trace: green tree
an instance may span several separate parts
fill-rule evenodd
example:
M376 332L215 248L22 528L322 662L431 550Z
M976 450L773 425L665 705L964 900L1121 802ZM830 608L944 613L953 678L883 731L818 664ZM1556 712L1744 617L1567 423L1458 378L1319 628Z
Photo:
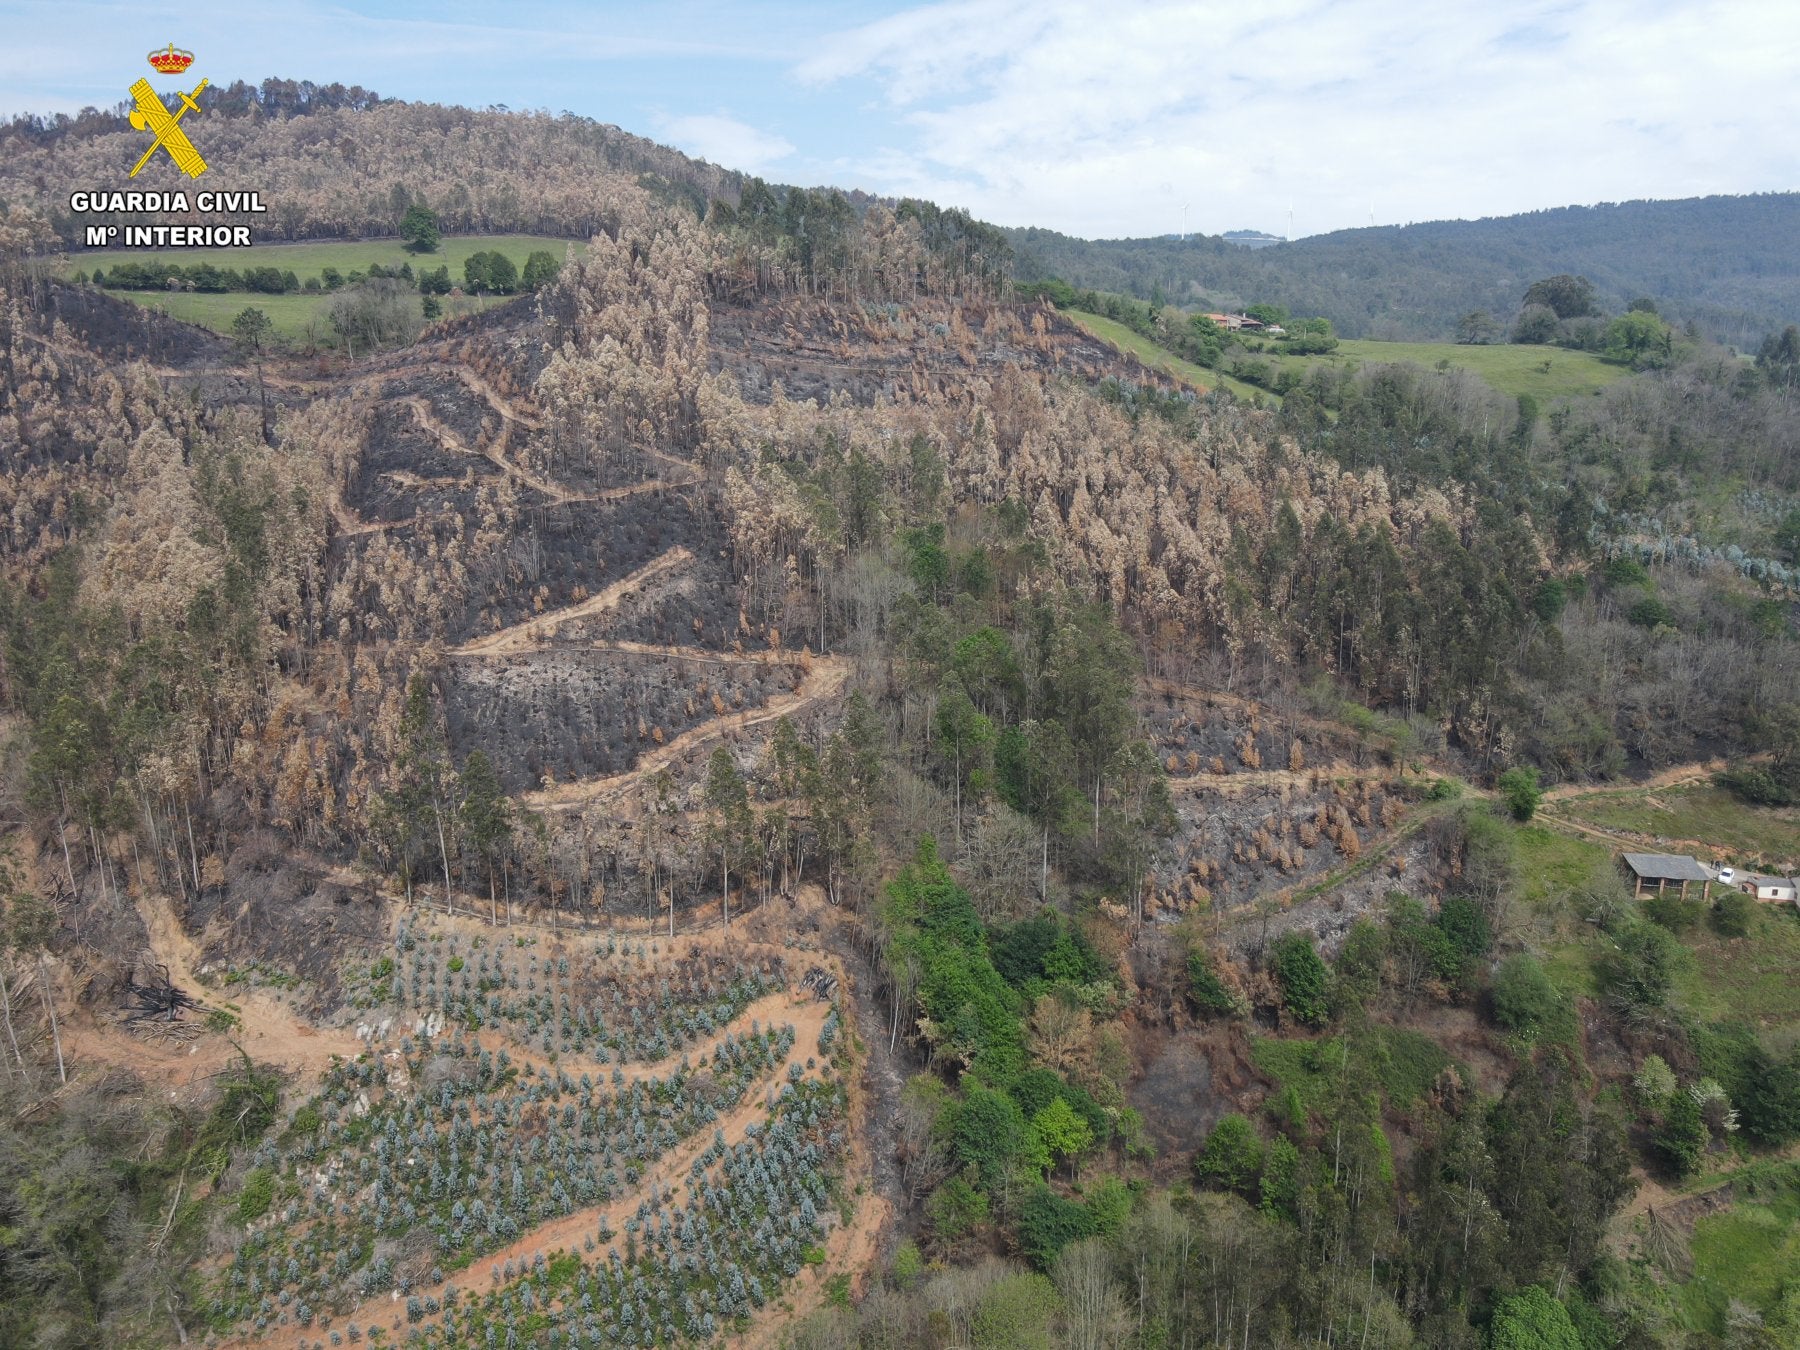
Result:
M1291 1222L1297 1218L1301 1159L1297 1146L1283 1135L1277 1135L1266 1147L1259 1183L1259 1206L1265 1215Z
M988 1222L990 1210L988 1197L961 1176L953 1176L941 1184L926 1201L925 1210L933 1237L938 1243L954 1248Z
M983 1190L994 1191L1000 1188L1026 1145L1026 1124L1016 1101L1008 1094L971 1082L967 1087L963 1101L956 1110L950 1126L952 1151L959 1164L972 1169Z
M1532 766L1516 766L1501 773L1496 786L1514 818L1522 822L1531 821L1543 797L1537 769Z
M1492 1000L1496 1019L1504 1026L1520 1035L1533 1036L1550 1024L1562 1010L1562 1000L1541 964L1528 953L1516 953L1506 958L1495 973L1492 989Z
M1246 1011L1243 1000L1220 977L1214 969L1212 960L1205 948L1197 943L1189 949L1186 963L1189 979L1189 998L1198 1010L1205 1014L1230 1016L1241 1015Z
M1309 935L1300 931L1290 931L1277 940L1271 952L1270 967L1281 990L1286 1007L1295 1020L1308 1025L1322 1025L1329 1017L1329 973Z
M1688 955L1678 940L1660 926L1640 921L1629 924L1613 936L1614 948L1600 963L1601 978L1608 997L1618 1009L1633 1019L1648 1020L1668 1008L1677 970Z
M1533 1285L1518 1293L1502 1299L1497 1304L1488 1337L1488 1350L1585 1350L1584 1341L1571 1320L1566 1308L1541 1286Z
M1056 1343L1052 1327L1061 1302L1051 1281L1036 1272L1003 1275L982 1291L970 1316L971 1344L996 1350L1051 1350Z
M504 295L511 294L518 289L519 277L518 268L507 255L496 250L489 253L485 274L488 288L495 293Z
M1526 306L1541 305L1551 310L1559 320L1594 316L1600 313L1594 286L1586 277L1559 274L1533 283L1528 289L1522 302Z
M1678 1177L1688 1175L1699 1165L1709 1140L1709 1132L1699 1104L1691 1093L1679 1089L1669 1099L1662 1123L1654 1137L1656 1147L1672 1173Z
M458 812L464 838L473 849L486 875L490 891L490 914L497 920L497 896L496 873L512 838L513 826L511 803L503 791L490 759L485 752L476 750L465 760L460 779L462 799Z
M524 267L521 280L525 290L535 292L555 278L560 269L560 264L554 255L546 250L534 250L529 254Z
M441 237L438 218L435 212L420 202L415 202L407 208L400 225L400 234L408 250L415 253L431 253L437 250Z
M1499 324L1486 310L1475 310L1463 315L1457 322L1457 342L1467 345L1479 345L1489 343L1499 331Z
M1033 1115L1029 1128L1034 1143L1041 1157L1063 1161L1073 1166L1094 1143L1094 1132L1089 1123L1076 1113L1065 1098L1059 1096Z
M719 745L712 754L703 799L708 812L707 830L710 849L718 856L721 873L721 898L723 921L729 925L730 876L733 869L741 864L752 836L753 824L746 784L733 756L725 746Z
M249 356L253 361L257 372L263 434L265 442L269 441L271 430L264 372L264 351L274 340L275 332L273 323L263 311L254 307L246 307L235 316L231 325L233 342L239 352Z
M1264 1167L1264 1148L1250 1122L1239 1113L1226 1113L1216 1124L1194 1160L1194 1170L1197 1178L1203 1183L1247 1195Z

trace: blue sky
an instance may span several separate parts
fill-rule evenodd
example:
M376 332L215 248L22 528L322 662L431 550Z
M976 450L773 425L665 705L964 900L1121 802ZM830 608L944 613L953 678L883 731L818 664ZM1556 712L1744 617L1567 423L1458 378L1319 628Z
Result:
M953 0L947 3L555 3L422 3L157 4L0 0L12 52L0 88L0 113L64 111L117 102L146 67L144 53L171 40L198 55L188 81L281 76L356 83L411 100L573 111L776 180L925 195L1007 225L1035 224L1092 237L1257 228L1301 234L1368 224L1501 214L1573 203L1800 188L1800 6L1789 0L1229 0Z

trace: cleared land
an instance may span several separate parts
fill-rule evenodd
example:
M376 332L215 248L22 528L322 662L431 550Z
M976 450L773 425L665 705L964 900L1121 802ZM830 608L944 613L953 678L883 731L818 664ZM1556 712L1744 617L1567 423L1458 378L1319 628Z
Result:
M1749 806L1712 784L1697 784L1650 791L1635 789L1587 793L1552 804L1553 814L1605 830L1632 834L1648 840L1680 841L1668 845L1667 851L1690 852L1689 844L1735 862L1785 866L1800 863L1800 811Z

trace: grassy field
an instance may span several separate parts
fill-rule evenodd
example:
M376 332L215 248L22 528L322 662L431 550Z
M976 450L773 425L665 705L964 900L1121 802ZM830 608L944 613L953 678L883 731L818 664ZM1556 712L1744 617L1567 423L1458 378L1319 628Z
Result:
M532 250L547 249L560 261L570 241L533 235L445 236L435 254L409 254L399 240L325 241L261 244L245 249L184 250L160 253L146 250L98 250L69 256L62 265L63 275L111 268L121 262L172 262L187 266L203 260L223 269L270 266L293 271L303 284L329 266L346 275L352 270L365 271L374 262L393 270L410 261L414 271L447 265L453 282L462 283L464 262L477 251L501 251L521 269ZM206 293L117 290L109 293L224 333L232 319L247 306L261 309L289 342L330 342L332 335L326 318L332 296L322 293L265 294L249 292ZM464 312L496 301L471 299L445 302L445 314Z
M1273 350L1244 358L1265 361L1278 372L1322 363L1337 367L1404 362L1435 368L1442 362L1474 372L1502 394L1530 394L1544 404L1559 398L1590 397L1629 373L1626 367L1608 362L1593 354L1543 346L1503 345L1475 346L1444 343L1410 343L1342 339L1337 350L1328 356L1281 357ZM1182 359L1116 321L1083 311L1067 310L1064 316L1103 341L1174 377L1203 389L1223 386L1244 399L1260 396L1266 403L1279 403L1278 396L1219 371L1209 370Z
M1545 403L1560 397L1588 397L1630 373L1627 367L1602 360L1595 354L1534 345L1470 345L1343 340L1332 357L1299 359L1365 363L1410 362L1433 368L1442 360L1475 373L1501 392L1514 395L1529 394Z
M1669 840L1689 841L1721 856L1747 865L1760 859L1765 866L1800 866L1800 810L1747 806L1721 788L1706 784L1651 791L1635 789L1589 793L1552 802L1549 807L1556 815L1600 827L1621 830ZM1670 851L1688 851L1672 845Z
M1693 957L1676 973L1675 988L1680 1005L1705 1022L1739 1016L1766 1030L1800 1023L1800 913L1791 906L1760 905L1754 912L1750 934L1741 940L1721 937L1706 917L1679 936ZM1596 996L1595 965L1609 940L1571 910L1566 898L1580 891L1599 870L1611 870L1615 853L1603 843L1534 824L1516 830L1521 920L1530 927L1532 943L1543 951L1545 967L1557 987L1572 996Z
M1710 1020L1739 1017L1762 1029L1772 1030L1800 1023L1800 915L1793 906L1758 905L1749 935L1741 939L1724 939L1703 922L1682 937L1695 956L1691 967L1679 975L1676 986L1684 1004L1698 1016Z
M1261 398L1265 403L1280 403L1276 396L1216 371L1209 370L1182 359L1114 320L1078 310L1064 310L1062 315L1095 337L1132 356L1150 367L1201 390L1224 387L1243 399Z
M1696 1223L1690 1245L1693 1262L1693 1275L1676 1291L1681 1311L1690 1328L1722 1336L1726 1331L1730 1301L1736 1298L1764 1315L1771 1314L1780 1298L1784 1284L1800 1275L1800 1164L1753 1168L1748 1176L1734 1184L1734 1204L1725 1211L1703 1217Z

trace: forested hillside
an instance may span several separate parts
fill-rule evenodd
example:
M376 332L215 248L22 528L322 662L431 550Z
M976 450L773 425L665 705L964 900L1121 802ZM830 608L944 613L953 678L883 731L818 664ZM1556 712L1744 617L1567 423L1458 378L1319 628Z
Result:
M221 337L59 275L41 249L52 223L15 198L0 246L0 1343L55 1346L1019 1346L1783 1347L1800 1326L1790 1244L1800 1135L1800 919L1732 892L1635 899L1612 855L1664 832L1764 869L1800 865L1800 687L1794 590L1800 558L1800 334L1770 333L1754 365L1692 338L1591 396L1539 405L1448 366L1309 366L1275 409L1179 386L1017 291L1008 241L963 212L732 181L661 151L598 170L604 146L556 119L375 103L346 96L301 117L253 100L229 118L238 175L267 189L294 234L386 232L401 202L477 227L585 236L523 296L448 318L395 274L344 281L345 310L392 317L336 347L292 348L245 314ZM76 183L113 130L16 128L40 184ZM315 136L360 149L346 180L307 175ZM482 147L478 176L444 164L440 123Z
M1711 339L1751 351L1769 333L1800 320L1800 193L1568 207L1507 217L1343 230L1253 251L1218 238L1085 241L1038 229L1009 230L1021 281L1061 278L1073 285L1232 311L1257 303L1279 303L1295 313L1324 315L1346 336L1401 340L1452 340L1461 316L1482 310L1510 322L1531 282L1553 273L1584 275L1594 283L1608 312L1616 312L1637 296L1652 296L1676 323L1694 322Z

